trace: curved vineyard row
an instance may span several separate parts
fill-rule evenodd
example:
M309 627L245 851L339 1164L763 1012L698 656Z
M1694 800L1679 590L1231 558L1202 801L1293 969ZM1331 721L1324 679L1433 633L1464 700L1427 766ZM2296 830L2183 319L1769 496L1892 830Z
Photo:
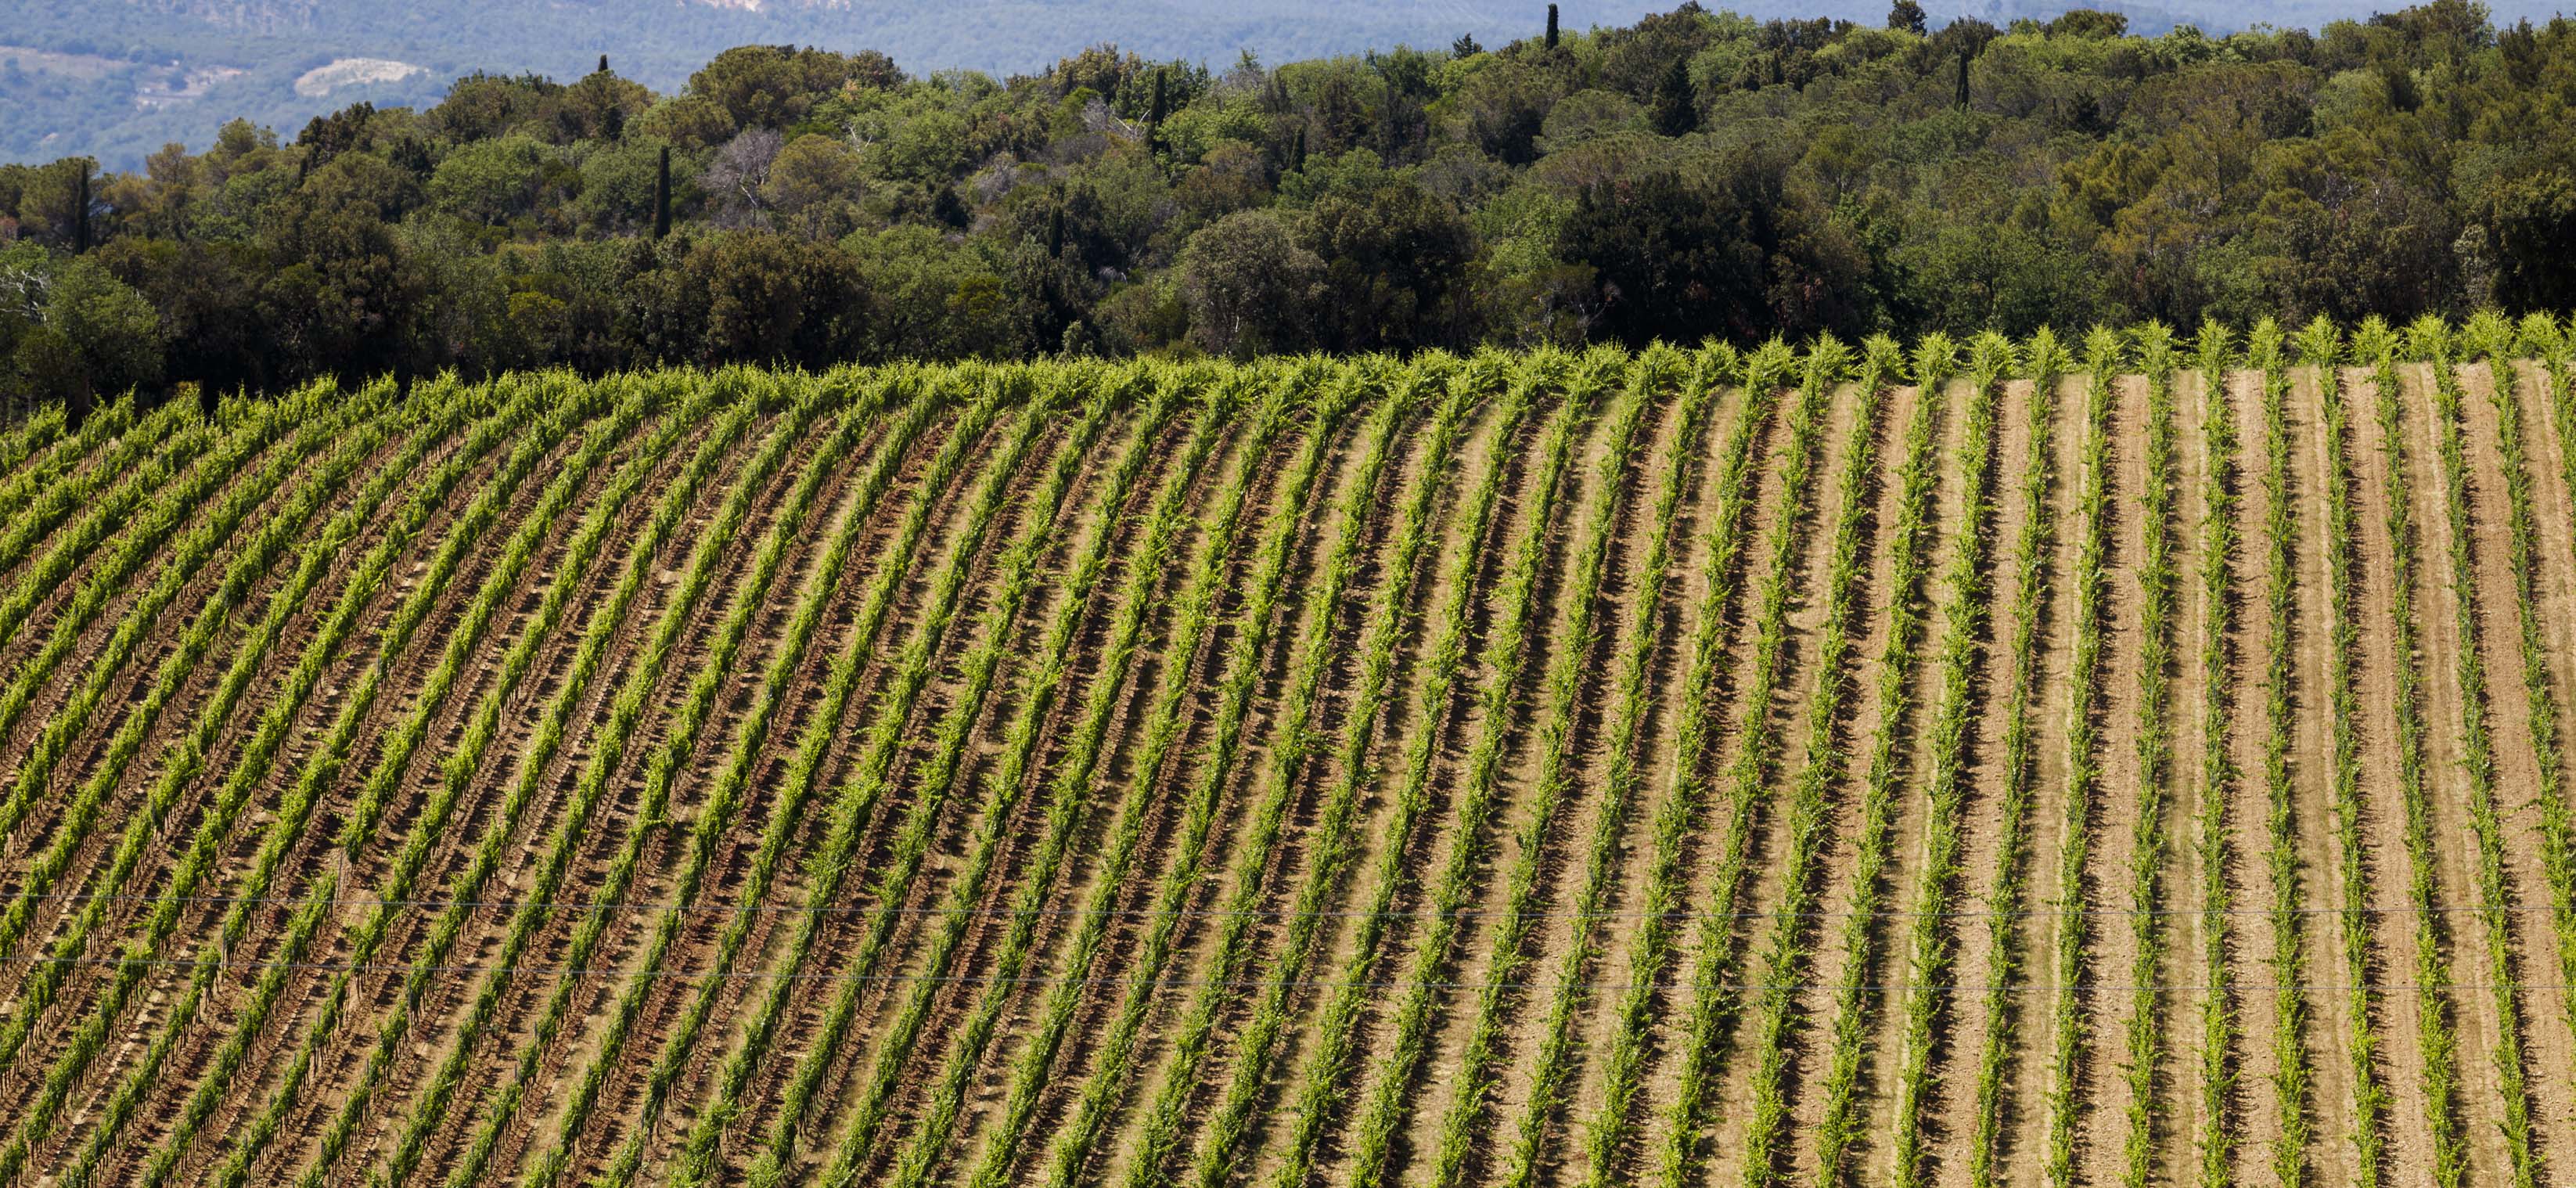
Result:
M1342 1188L1659 1184L2551 1183L2576 1157L2576 837L2561 709L2576 691L2576 421L2568 325L2482 317L2465 325L2132 332L1479 356L508 377L38 416L0 434L0 1185L613 1183Z

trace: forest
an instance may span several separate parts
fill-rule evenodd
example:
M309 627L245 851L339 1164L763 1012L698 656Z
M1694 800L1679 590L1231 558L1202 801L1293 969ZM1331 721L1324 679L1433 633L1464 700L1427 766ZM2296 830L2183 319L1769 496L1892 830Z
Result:
M1093 45L1031 75L919 72L871 50L753 45L722 52L669 95L627 79L608 58L579 80L470 75L425 110L357 104L288 131L234 122L200 152L174 143L134 172L104 172L88 157L0 167L0 386L18 406L126 393L268 391L318 378L465 376L558 366L593 375L656 365L1331 353L1918 335L2138 323L2357 321L2576 308L2576 20L2499 25L2482 6L2448 0L2321 28L2137 35L2113 12L1932 26L1914 0L1898 0L1883 24L1755 19L1688 5L1621 28L1560 29L1553 10L1521 40L1215 68Z

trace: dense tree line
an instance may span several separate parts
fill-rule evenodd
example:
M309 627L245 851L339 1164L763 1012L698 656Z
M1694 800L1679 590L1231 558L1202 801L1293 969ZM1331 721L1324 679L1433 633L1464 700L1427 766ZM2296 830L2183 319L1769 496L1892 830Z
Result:
M201 153L170 145L139 173L100 173L88 159L0 168L0 386L40 398L188 382L223 391L315 376L720 362L1375 349L1997 328L2018 335L2044 322L2388 316L2576 306L2576 21L2494 28L2482 7L2448 0L2323 29L2134 37L2113 13L1929 29L1919 4L1898 0L1885 27L1750 20L1689 5L1626 28L1548 31L1511 44L1212 69L1092 47L1035 76L909 75L882 54L773 46L728 50L667 96L601 69L578 81L468 76L428 110L351 108L314 120L290 140L237 121Z

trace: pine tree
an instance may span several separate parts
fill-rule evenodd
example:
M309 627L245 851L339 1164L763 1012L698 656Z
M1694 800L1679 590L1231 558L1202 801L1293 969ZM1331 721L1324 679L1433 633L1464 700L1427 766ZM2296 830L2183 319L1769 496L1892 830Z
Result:
M1970 104L1971 98L1970 71L1970 55L1963 47L1958 59L1956 89L1956 105L1964 111Z
M653 237L658 241L669 233L671 224L670 211L670 148L666 145L660 149L654 196L655 211Z
M1461 35L1453 41L1451 49L1453 59L1461 61L1481 55L1483 48L1470 33Z
M1545 47L1550 50L1558 48L1560 39L1558 6L1552 3L1548 5L1545 39Z
M1915 0L1895 0L1887 22L1889 29L1912 33L1919 36L1927 32L1927 15L1922 5Z

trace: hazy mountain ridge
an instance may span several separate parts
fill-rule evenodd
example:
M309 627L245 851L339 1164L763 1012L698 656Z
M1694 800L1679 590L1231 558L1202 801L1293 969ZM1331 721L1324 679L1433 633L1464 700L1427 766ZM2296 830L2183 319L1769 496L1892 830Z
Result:
M1247 49L1272 62L1410 45L1444 46L1463 32L1495 45L1539 30L1544 4L1533 0L1461 0L1399 6L1354 0L1192 2L1179 0L670 0L118 0L87 6L5 0L0 11L0 85L0 161L37 161L88 154L109 168L134 168L166 142L203 147L222 124L238 116L292 136L308 119L363 99L383 106L433 103L457 77L477 72L578 78L606 53L619 73L668 94L724 47L760 43L879 49L915 74L960 67L1000 74L1034 70L1085 45L1111 41L1152 58L1178 58L1221 65ZM2244 26L2247 7L2213 0L2162 0L2161 4L2096 3L2129 14L2134 31L2154 33L2184 22L2221 34ZM1833 17L1876 25L1887 15L1879 0L1756 0L1721 5L1762 19ZM1937 22L1968 15L1997 23L2082 6L2059 0L1939 0L1927 5ZM2263 10L2267 23L2313 27L2391 6L2367 0L2304 0ZM1567 26L1626 24L1670 4L1620 1L1564 6ZM316 86L313 73L359 58L418 67L398 80ZM2550 0L2497 4L2499 21L2545 13Z

